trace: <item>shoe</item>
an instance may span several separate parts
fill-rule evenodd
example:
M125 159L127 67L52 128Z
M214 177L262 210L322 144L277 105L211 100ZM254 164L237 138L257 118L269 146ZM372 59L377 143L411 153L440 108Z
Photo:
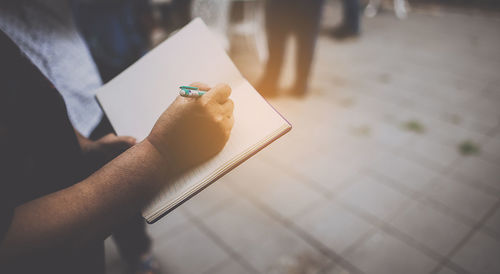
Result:
M334 29L332 32L332 36L336 39L341 40L351 38L355 38L359 36L360 32L349 27L346 25L342 24L338 26L334 28Z
M369 18L371 18L375 17L378 12L378 6L370 1L368 5L366 7L364 11L364 15Z
M291 88L286 90L285 94L289 95L290 96L295 97L301 99L299 98L303 98L306 96L307 92L306 88L303 88L293 87Z
M397 18L402 19L406 19L407 17L408 11L407 2L404 0L394 0L394 8Z

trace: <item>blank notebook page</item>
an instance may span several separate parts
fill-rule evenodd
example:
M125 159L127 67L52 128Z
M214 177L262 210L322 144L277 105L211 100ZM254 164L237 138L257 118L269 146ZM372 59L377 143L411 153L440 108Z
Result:
M229 140L221 152L206 162L184 173L173 182L165 183L165 188L158 196L143 212L143 216L150 222L154 220L189 197L193 194L225 173L247 157L261 148L278 136L291 128L287 121L280 116L241 75L224 51L219 45L201 19L195 19L180 31L161 44L130 67L97 91L97 98L118 135L127 135L135 137L138 141L142 140L148 135L160 114L176 99L180 85L188 85L193 82L202 82L212 85L219 83L228 83L232 89L231 98L234 102L234 124ZM207 140L208 146L211 140Z

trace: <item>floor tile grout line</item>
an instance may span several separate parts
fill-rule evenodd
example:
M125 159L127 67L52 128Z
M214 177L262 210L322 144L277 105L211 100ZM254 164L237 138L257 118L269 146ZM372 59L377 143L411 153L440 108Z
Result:
M419 192L408 189L403 185L395 181L391 178L384 175L374 170L368 169L368 171L373 173L384 178L393 183L385 185L397 190L403 194L408 195L404 192L415 192L411 195L417 195L413 199L421 204L425 201L427 205L431 205L433 209L438 211L445 215L446 215L461 223L470 227L473 227L477 221L470 218L454 211L447 206L436 200L428 196L422 191ZM427 190L440 183L437 180L442 176L447 176L451 172L458 162L464 160L461 158L457 158L438 176L431 179L429 184L426 188ZM500 241L500 235L492 230L484 226L483 231L490 236ZM468 185L457 180L456 184L457 183L464 185ZM380 182L385 184L385 179ZM491 196L495 196L495 195L488 194ZM471 184L467 186L472 187ZM401 189L405 189L402 192Z
M374 222L373 223L374 219L370 219L368 220L370 224L379 229L385 230L387 232L388 228L392 228L390 235L395 235L394 231L399 232L399 239L421 252L425 255L436 260L438 264L442 257L440 254L436 253L422 244L414 240L408 236L406 238L400 235L405 235L404 233L384 222L375 218L377 220L381 223ZM387 183L381 182L382 184L387 185L391 188L405 195L408 199L404 206L403 205L397 213L393 214L392 218L400 214L410 206L414 202L419 202L424 195L424 194L407 188L403 185L396 182L394 182L388 185ZM352 246L348 247L347 251L342 253L341 255L348 254L358 247L355 245L360 245L367 239L377 232L377 229L373 229L365 234L365 239L355 242ZM449 264L449 267L460 273L466 274L467 272L457 265L453 264ZM429 189L431 186L433 181L435 181L440 177L438 176L429 179ZM373 171L368 168L366 171L368 174L373 173L379 174L377 173L379 172ZM391 181L393 180L389 178L384 178ZM345 204L340 201L339 204ZM365 216L364 220L367 220L366 215ZM359 211L357 215L359 216Z
M398 181L385 175L378 171L368 168L367 173L377 179L377 182L390 188L411 199L416 200L420 197L424 195L422 192L414 190L402 184ZM431 187L434 182L439 176L430 178L428 182L429 185L425 188Z
M270 159L267 159L268 162L280 169L291 174L294 176L298 177L298 181L302 183L326 198L331 199L336 196L340 192L358 179L358 175L354 175L345 180L332 190L325 187L319 184L314 180L309 178L305 175L292 169L287 167L286 165ZM362 168L357 172L361 174L365 172L364 168Z
M211 231L211 229L203 223L203 222L198 216L194 215L189 212L187 212L191 219L194 224L208 237L217 245L225 251L228 255L239 263L247 270L254 274L261 273L257 270L249 263L235 250L224 242L218 235Z
M403 185L392 181L392 178L387 177L382 174L378 175L385 177L389 181L391 181L391 184L386 184L384 179L381 183L383 183L403 194L409 198L417 202L421 203L421 200L428 198L425 194L421 192L417 192L407 188ZM445 262L438 263L438 267L440 263L442 268L443 264L444 265L457 271L458 270L463 273L468 273L466 271L464 272L461 271L461 267L457 265L438 254L436 255L441 256ZM439 176L431 179L428 187L426 188L430 189L434 185L438 184L437 179L439 179ZM450 172L455 163L453 163L441 174L444 175ZM444 212L442 213L449 216L449 212ZM394 228L396 232L397 231L401 233L398 229ZM495 208L491 214L495 213ZM369 173L372 170L368 169L368 170ZM472 226L468 222L467 225ZM435 272L431 272L431 274L435 274ZM375 219L382 222L382 220ZM451 209L450 212L454 212ZM379 173L374 171L372 172ZM427 253L423 253L427 255ZM400 190L405 189L402 191ZM500 207L500 205L497 206Z
M219 270L224 267L225 264L227 264L228 260L234 260L234 258L232 258L230 254L226 254L228 255L228 258L227 259L222 261L211 267L207 270L203 272L203 274L218 273Z
M319 196L323 198L321 199L315 200L301 209L297 212L288 216L282 216L283 218L294 219L295 219L306 214L312 211L319 206L321 206L325 201L328 202L330 201L326 198L321 196ZM324 199L326 200L321 200Z
M446 257L434 251L425 245L414 239L409 235L401 231L389 223L361 210L363 209L359 209L354 206L342 202L341 205L347 210L359 217L364 219L382 231L400 240L409 246L417 250L426 256L436 261L436 265ZM451 262L447 263L447 265L456 272L463 274L469 274L466 270L455 264ZM350 252L354 252L353 248Z
M481 231L486 234L493 238L498 239L496 240L500 241L500 233L499 233L493 229L485 225L482 228L481 226Z
M430 274L436 274L442 269L444 265L449 263L454 255L473 237L482 227L488 220L500 207L500 200L498 200L483 216L481 219L462 239L447 255L436 267Z
M293 219L299 216L300 216L306 212L312 210L323 203L325 201L320 199L319 199L313 201L309 204L308 204L297 212L289 216L285 216L280 214L279 215L283 218ZM230 191L231 191L237 194L241 194L245 190L242 190L240 186L235 185L230 187ZM327 197L319 196L321 197L327 201L329 201Z
M207 209L197 214L193 212L189 209L189 205L182 206L182 210L187 214L191 216L202 217L210 216L210 215L214 214L221 209L235 202L235 198L231 197L226 197L226 198L221 201L220 201L210 208ZM231 187L229 187L230 192L231 191Z
M477 156L481 159L494 165L499 166L500 166L500 159L498 159L496 160L488 158L492 155L486 155L483 153L481 153ZM493 142L495 133L499 131L500 131L500 121L495 128L491 130L488 134L489 134L490 139L482 145L482 147L486 147L490 142ZM500 189L499 192L500 194Z
M400 192L401 192L401 191L400 190Z
M314 189L318 191L317 183L313 180L302 174L292 169L290 169L283 164L278 162L271 159L266 159L266 161L271 162L283 170L292 173L296 176L301 177L305 183L309 185L311 184ZM388 186L410 197L410 198L417 199L424 195L423 193L419 193L406 187L398 182L394 182L388 185ZM321 186L319 188L324 188L318 192L323 194L327 193L327 197L331 198L336 195L350 183L356 179L355 175L348 180L332 191ZM438 176L434 177L429 180L429 186L426 188L430 188L437 183L432 181L439 179L441 175L442 176L449 172L452 166L454 166L459 159L456 159L447 167ZM366 168L361 168L359 173L364 173L368 172L375 173L390 181L393 181L393 179L382 174L374 170L369 167L364 167ZM393 151L390 153L398 153ZM384 183L385 179L380 183Z
M406 187L395 181L389 184L382 182L381 183L390 187L396 190L412 199L416 202L429 206L433 209L445 215L450 217L456 221L467 226L472 227L476 224L477 221L470 218L454 211L447 206L443 204L439 201L427 196L425 193L421 192L414 191L409 189L405 189ZM485 233L496 239L500 240L500 235L489 228L485 228ZM382 176L384 178L389 181L393 181L393 179L381 174L376 171L372 171L378 176ZM438 182L431 182L427 188L429 189L440 183ZM430 180L433 181L439 179L439 176ZM410 191L410 194L405 193Z
M500 198L500 189L495 188L483 183L473 180L473 182L469 180L462 180L457 178L453 178L457 183L478 189L479 190L483 193L491 196L495 196L496 198Z
M474 227L478 221L476 220L471 219L468 217L456 212L445 205L440 203L440 202L435 200L428 197L423 197L423 199L421 199L428 203L427 204L432 206L432 208L442 213L443 214L448 216L460 223L470 227ZM483 229L482 227L483 233L484 232L493 238L494 238L500 241L500 235L496 232L488 227L484 227Z
M371 215L363 210L349 204L347 202L339 201L338 203L341 207L363 219L373 226L373 229L366 233L369 235L364 235L367 239L377 232L380 228L382 224L382 220L375 217L374 218L363 218L369 216L371 217ZM386 218L391 220L404 213L414 202L412 199L407 199L405 203L398 208L398 210ZM360 246L364 241L359 240L355 242L344 251L343 254L348 254L352 252ZM370 231L373 234L369 234Z
M449 175L460 162L461 162L467 159L463 156L458 156L447 166L439 170L432 168L428 167L420 162L421 161L414 158L408 157L402 150L394 154L403 157L408 160L426 169L430 169L444 176L446 172ZM458 183L471 187L477 188L482 192L486 194L491 196L500 197L500 189L495 188L483 183L475 182L471 182L465 181L458 179L453 179ZM419 158L421 157L416 157Z
M421 156L411 151L399 150L396 155L405 159L413 163L422 167L423 168L431 170L434 172L439 173L439 174L444 172L448 167L449 169L449 165L450 164L437 167L435 164L427 164L428 160ZM450 161L450 163L456 162L460 157L458 154L455 158ZM409 153L413 155L411 157Z
M449 123L447 120L433 114L431 114L430 117L435 120L449 124L457 127L470 133L476 132L475 131L469 128ZM369 97L371 99L376 101L385 103L389 102L389 104L391 104L395 106L399 106L401 105L397 102L392 102L392 100L383 100L379 98L376 96L370 95L370 93L363 93L362 97L363 96ZM429 109L428 107L421 105L422 104L416 105L408 104L412 111L417 112L421 112L421 108L425 108ZM480 135L484 135L484 137L492 137L490 132L494 132L495 128L495 127L491 129L490 129L488 133L484 134L480 132ZM410 101L408 102L413 102L411 99L403 97L398 98L400 99L404 99ZM328 99L329 102L335 104L335 102L331 102L332 99ZM376 112L374 111L369 111L372 112Z
M491 190L495 192L496 193L500 193L500 191L483 184L479 185L479 187L480 187L486 191L490 191ZM388 150L397 155L405 155L397 152L399 151L397 150L402 150L400 149L404 146L396 148L388 147ZM417 162L413 159L409 159L407 160L411 160L416 163L420 165L424 168L430 168L425 165L423 165L417 161ZM494 132L496 129L496 127L491 130L490 131L490 132ZM375 98L377 98L369 95L368 95L367 96L373 99ZM438 172L441 172L441 170L434 170L432 167L431 169ZM361 112L358 110L350 110L356 112ZM485 136L483 137L488 137L488 135L482 134L480 134ZM334 103L335 105L335 102L330 102L330 100L327 100L331 103ZM466 129L464 130L470 131L472 131L468 129ZM433 117L433 119L436 119L436 117ZM459 127L463 129L465 128L461 127ZM438 142L438 143L442 144L439 142ZM407 158L409 157L404 157Z
M493 137L494 136L496 132L500 130L500 121L499 121L496 127L490 130L490 132L488 132L488 136L491 137Z
M377 226L373 224L369 222L372 226L369 230L364 233L355 241L342 252L341 253L342 256L347 256L353 252L358 248L370 238L380 230Z
M329 272L327 271L334 269L334 267L337 265L333 262L330 262L326 264L324 268L320 270L318 274L324 274Z
M420 193L409 189L401 190L401 188L405 188L402 184L396 183L397 185L396 190L399 192L404 192L403 194L416 201L420 203L425 199L431 199L428 197L426 197L424 193ZM440 175L435 177L430 180L431 182L427 188L431 189L430 188L438 183L437 181L440 177L450 172L457 162L463 160L459 157L452 161L450 165L443 170L445 171L438 172ZM454 211L448 210L443 212L442 208L437 207L435 203L433 203L433 208L439 211L448 216L450 215L456 219L457 219L457 214L454 214ZM457 265L451 262L445 262L444 264L460 273L468 273ZM463 217L458 217L460 222L470 226L474 223L469 220L465 221ZM390 187L394 189L394 185L391 184ZM497 235L492 235L496 238ZM434 257L437 258L443 258L441 257ZM396 151L391 153L397 153ZM385 179L390 179L389 177ZM457 183L462 183L461 181ZM432 200L434 202L438 202ZM423 253L427 255L427 253Z
M312 247L325 256L331 259L335 263L348 270L350 274L365 274L362 271L334 251L329 248L325 246L320 242L298 227L291 221L283 217L276 212L271 208L264 204L251 194L246 195L245 196L243 192L242 195L260 210L282 225L287 229L310 245Z
M428 167L422 163L425 159L422 157L415 155L415 158L409 156L402 151L396 155L398 155L424 168L433 170L437 173L445 173L444 169L450 169L450 172L453 171L454 167L460 162L465 160L464 156L458 156L446 167L438 168ZM495 188L483 183L475 182L471 182L453 178L456 182L461 184L479 189L482 192L486 194L491 196L500 197L500 189Z
M319 184L315 181L294 170L293 168L289 168L286 166L287 165L273 159L265 158L264 157L264 161L265 161L294 176L294 177L298 177L299 181L302 181L311 188L319 193L323 194L327 193L331 193L332 191Z

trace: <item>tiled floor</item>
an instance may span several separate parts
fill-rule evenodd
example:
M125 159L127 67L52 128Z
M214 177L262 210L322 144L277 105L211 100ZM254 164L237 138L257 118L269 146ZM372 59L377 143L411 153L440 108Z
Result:
M441 273L500 273L500 18L443 12L438 14L411 13L407 20L397 20L392 13L383 13L372 19L364 19L363 37L354 41L337 42L325 35L320 36L310 94L301 100L284 96L270 102L295 125L291 132L154 225L148 227L155 241L154 250L166 273ZM121 273L126 271L111 241L106 241L109 273ZM332 26L338 18L338 7L329 3L325 10L324 27ZM253 64L238 62L243 72L252 81L260 70ZM464 155L458 147L468 141L473 147L471 155Z

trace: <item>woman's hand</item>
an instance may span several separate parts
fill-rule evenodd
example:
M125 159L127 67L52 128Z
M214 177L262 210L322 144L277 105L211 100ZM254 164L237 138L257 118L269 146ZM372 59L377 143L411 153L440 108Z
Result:
M178 97L159 118L156 123L147 139L162 155L168 163L169 166L173 168L172 172L177 172L193 166L207 160L222 150L228 139L234 122L233 115L233 111L234 105L232 100L228 98L231 93L231 88L226 84L220 84L212 88L200 83L190 84L208 92L199 98Z

